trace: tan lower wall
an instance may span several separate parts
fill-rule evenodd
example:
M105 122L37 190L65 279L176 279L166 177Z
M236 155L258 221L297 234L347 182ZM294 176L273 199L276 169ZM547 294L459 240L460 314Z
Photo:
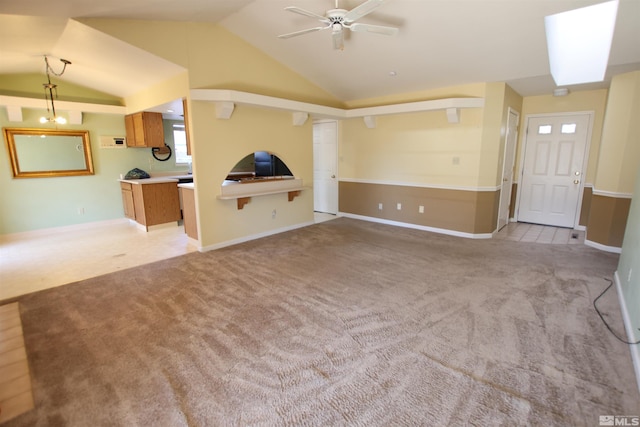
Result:
M588 219L587 232L586 238L590 241L611 247L622 247L623 239L630 207L631 199L602 196L595 194L591 197L590 211Z
M587 227L591 208L593 193L591 187L584 187L583 196L580 214L579 225Z
M340 182L339 184L339 208L341 212L442 229L474 234L492 233L496 227L500 191L477 191L442 189L366 183ZM424 206L424 213L419 213L419 206ZM401 203L401 210L397 209L397 203ZM382 202L383 210L377 209Z

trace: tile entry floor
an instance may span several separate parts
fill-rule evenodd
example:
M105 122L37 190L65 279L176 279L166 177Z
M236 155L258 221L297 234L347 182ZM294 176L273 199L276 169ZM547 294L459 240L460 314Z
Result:
M524 223L515 223L511 222L494 235L494 239L498 239L525 242L548 244L584 244L585 238L585 231L534 224Z
M165 259L196 251L197 247L187 237L182 226L175 226L158 229L148 232L143 231L127 220L110 222L86 228L8 236L0 236L0 423L31 409L33 405L28 367L17 303L1 304L21 295L66 284L115 271ZM509 223L493 238L515 241L548 244L584 244L585 232L568 229L521 223ZM315 222L321 222L334 219L335 215L315 213Z

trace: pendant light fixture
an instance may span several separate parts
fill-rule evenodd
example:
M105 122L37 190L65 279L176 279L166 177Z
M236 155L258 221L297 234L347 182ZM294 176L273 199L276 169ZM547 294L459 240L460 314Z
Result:
M64 64L62 70L57 74L50 66L47 56L45 54L44 58L46 67L47 83L43 84L48 114L52 114L51 116L45 117L44 116L40 118L40 123L44 123L53 122L59 124L66 124L67 120L63 117L58 117L55 109L54 98L58 98L57 91L57 85L51 82L50 74L57 76L62 76L66 70L66 66L71 64L71 62L65 59L59 59Z

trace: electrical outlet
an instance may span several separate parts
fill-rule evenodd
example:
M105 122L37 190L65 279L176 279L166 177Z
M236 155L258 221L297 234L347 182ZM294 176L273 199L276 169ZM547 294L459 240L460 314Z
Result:
M397 210L401 210L402 209L402 205L401 203L397 203Z
M453 156L452 163L454 165L459 165L460 163L460 157L456 156L454 158Z
M420 205L418 210L420 214L424 213L424 206Z
M84 215L85 211L84 207L79 207L77 210L78 215Z
M277 214L277 213L276 209L273 209L272 212L272 219L275 219Z
M381 203L378 204L378 209L381 210L383 209L383 204Z

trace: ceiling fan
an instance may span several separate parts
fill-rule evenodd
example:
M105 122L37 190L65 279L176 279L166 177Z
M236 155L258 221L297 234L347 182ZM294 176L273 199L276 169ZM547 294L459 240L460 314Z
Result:
M322 30L331 29L334 49L341 50L344 48L344 28L356 32L368 32L386 35L396 35L399 28L359 23L355 21L372 12L388 0L368 0L353 9L349 11L338 8L338 0L335 0L335 9L328 10L324 16L293 6L286 7L285 10L317 19L325 25L277 36L284 39Z

